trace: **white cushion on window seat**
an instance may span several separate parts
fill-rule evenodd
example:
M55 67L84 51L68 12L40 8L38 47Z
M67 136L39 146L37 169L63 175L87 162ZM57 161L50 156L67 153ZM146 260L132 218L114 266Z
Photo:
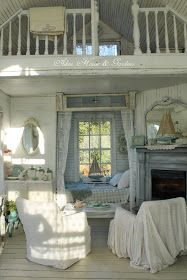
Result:
M109 184L115 187L116 186L117 186L120 179L123 173L116 173L111 179L109 182Z
M130 183L130 170L126 170L122 175L120 178L120 179L118 183L118 189L127 188L129 187Z

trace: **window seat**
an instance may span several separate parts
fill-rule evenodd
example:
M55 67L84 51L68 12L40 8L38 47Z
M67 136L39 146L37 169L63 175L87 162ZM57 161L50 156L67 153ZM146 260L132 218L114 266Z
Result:
M129 197L129 188L118 189L118 188L106 183L93 183L89 184L85 183L67 183L65 187L66 191L67 199L68 202L72 202L76 200L76 199L83 200L86 202L94 202L113 203L125 203L128 201Z

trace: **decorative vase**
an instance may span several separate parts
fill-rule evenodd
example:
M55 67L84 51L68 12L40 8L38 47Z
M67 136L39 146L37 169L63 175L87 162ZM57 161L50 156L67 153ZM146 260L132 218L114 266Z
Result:
M47 179L48 181L52 181L52 169L51 171L48 167L46 172L47 174Z
M29 168L27 172L28 176L28 179L32 180L36 178L36 169L35 168L31 166L31 168Z

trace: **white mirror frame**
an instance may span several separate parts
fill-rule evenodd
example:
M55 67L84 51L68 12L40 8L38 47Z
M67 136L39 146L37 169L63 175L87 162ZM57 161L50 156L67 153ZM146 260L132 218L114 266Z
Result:
M28 154L26 155L31 155L36 154L39 150L39 132L38 135L38 144L34 151L32 152L28 152L28 151L25 146L24 141L24 132L25 128L28 124L31 125L35 126L36 128L38 127L39 129L39 125L37 121L33 118L30 118L26 120L24 124L24 128L22 138L22 144L24 151Z

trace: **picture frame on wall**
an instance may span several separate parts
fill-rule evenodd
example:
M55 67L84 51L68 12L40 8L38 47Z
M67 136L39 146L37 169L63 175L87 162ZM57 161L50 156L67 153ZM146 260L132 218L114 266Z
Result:
M145 144L145 136L144 135L141 135L137 136L132 136L132 147L140 146L144 146Z

